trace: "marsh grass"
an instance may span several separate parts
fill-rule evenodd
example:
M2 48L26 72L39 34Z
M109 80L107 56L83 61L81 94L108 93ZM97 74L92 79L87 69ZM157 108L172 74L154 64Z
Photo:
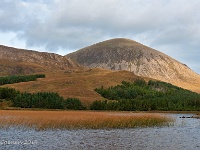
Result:
M126 128L145 127L149 127L170 125L173 120L169 117L157 114L147 113L141 113L119 112L103 112L81 111L32 111L12 110L0 110L0 126L1 128L14 126L27 127L33 128L38 130L51 129L99 129L122 128Z

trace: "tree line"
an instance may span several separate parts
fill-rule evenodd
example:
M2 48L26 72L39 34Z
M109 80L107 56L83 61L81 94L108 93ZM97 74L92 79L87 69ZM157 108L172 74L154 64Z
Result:
M36 74L32 75L18 75L10 76L0 77L0 85L10 84L22 82L34 81L38 79L36 78L45 78L45 74Z
M181 111L186 110L184 111L191 110L196 111L200 110L200 94L187 90L181 88L168 83L157 81L153 81L151 80L147 82L146 81L141 79L138 79L133 82L127 82L123 81L121 85L118 85L114 87L110 87L106 89L102 87L100 88L95 89L95 91L108 100L100 101L96 101L91 104L90 109L95 110L123 110L130 111L128 110L134 111L139 110L137 111L158 110L174 110Z
M103 97L107 99L102 101L95 101L90 105L89 109L94 110L110 110L133 111L161 110L166 111L170 110L175 111L200 111L200 94L186 90L168 83L157 81L153 81L151 80L147 82L144 80L138 79L133 82L128 82L122 81L122 84L113 87L105 88L103 86L94 90ZM8 101L12 107L29 108L57 109L65 109L82 110L86 108L79 99L73 98L69 98L65 99L57 93L51 92L40 92L34 93L20 92L12 88L0 88L0 100Z
M12 88L0 88L0 99L3 99L7 101L11 101L11 105L12 107L29 108L33 108L52 109L66 109L81 110L85 109L85 107L81 102L79 99L73 98L69 98L65 99L57 93L51 92L40 92L34 93L20 92Z

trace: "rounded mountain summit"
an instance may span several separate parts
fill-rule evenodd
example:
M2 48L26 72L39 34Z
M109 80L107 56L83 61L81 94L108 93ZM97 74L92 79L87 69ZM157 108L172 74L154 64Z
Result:
M129 39L120 38L116 38L98 43L81 49L75 52L71 53L66 56L86 67L93 68L102 68L112 70L125 70L130 71L137 75L147 77L153 78L159 80L173 83L176 82L176 85L180 85L178 83L186 82L192 84L196 84L200 83L200 75L192 71L187 65L183 64L167 55L160 52L137 42Z

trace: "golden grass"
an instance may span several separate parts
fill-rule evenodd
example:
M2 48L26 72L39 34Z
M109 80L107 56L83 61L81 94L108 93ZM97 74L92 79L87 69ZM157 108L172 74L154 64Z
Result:
M14 88L22 92L26 91L31 93L34 92L39 92L43 91L48 92L56 92L58 93L65 98L74 97L74 98L78 98L87 106L89 106L93 101L98 100L102 100L102 98L99 94L94 91L95 88L99 88L102 86L106 87L115 86L121 83L123 80L128 81L132 81L136 79L137 77L132 73L125 71L113 72L108 70L98 69L84 69L86 70L81 70L68 73L65 73L64 69L63 71L47 72L43 72L41 73L46 75L46 78L37 79L37 81L26 82L22 82L20 83L3 85L2 87L5 87Z
M162 115L149 113L141 113L119 112L104 112L82 111L33 111L13 110L0 110L0 127L20 126L34 128L39 130L48 129L101 129L120 128L124 128L147 127L151 127L156 126L169 125L173 120L170 118Z
M24 82L13 84L9 84L1 86L1 87L5 87L14 88L22 92L26 91L31 93L36 92L56 92L58 93L65 98L73 97L76 98L80 99L88 108L94 100L101 100L103 99L100 94L99 94L93 90L96 88L101 88L99 87L103 86L106 88L111 86L115 86L121 83L123 80L131 82L138 78L139 77L130 72L126 71L117 71L115 72L107 70L96 68L94 69L86 69L74 70L71 72L67 72L64 70L55 70L51 72L40 72L41 74L45 74L46 78L37 79L37 81ZM147 81L151 79L149 78L143 78Z

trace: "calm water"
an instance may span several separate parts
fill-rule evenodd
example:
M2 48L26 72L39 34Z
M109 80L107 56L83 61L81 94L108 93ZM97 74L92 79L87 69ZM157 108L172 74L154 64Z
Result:
M103 130L53 130L37 131L33 129L24 129L15 127L7 129L0 129L0 149L2 150L39 149L55 150L60 149L66 150L70 149L75 150L87 149L92 150L94 149L119 150L127 149L140 150L200 150L200 119L188 119L178 118L184 114L177 114L175 115L170 115L176 118L175 125L170 127L152 128L121 129ZM189 113L183 116L191 116Z

